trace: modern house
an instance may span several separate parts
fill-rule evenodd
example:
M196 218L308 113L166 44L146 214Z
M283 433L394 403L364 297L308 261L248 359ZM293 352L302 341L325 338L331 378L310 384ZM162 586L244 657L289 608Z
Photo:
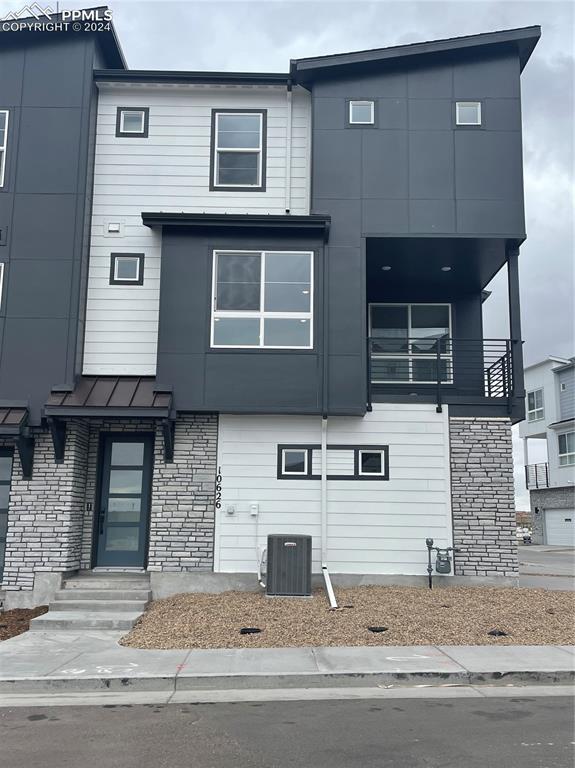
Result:
M6 606L31 605L47 600L67 573L98 568L147 570L156 594L227 584L254 585L269 533L312 535L314 571L328 570L335 580L392 581L427 573L426 537L457 549L453 571L459 580L514 583L517 577L511 426L525 417L518 274L519 248L525 239L520 76L540 36L539 26L293 61L286 73L134 71L127 68L112 27L99 33L0 31L0 259L3 278L0 317L0 558ZM508 273L510 338L484 339L481 314L487 284L502 268Z
M549 357L525 369L526 403L526 420L520 424L520 433L524 446L526 485L529 490L534 543L554 545L575 546L575 358ZM531 440L546 441L547 462L529 463L529 446Z

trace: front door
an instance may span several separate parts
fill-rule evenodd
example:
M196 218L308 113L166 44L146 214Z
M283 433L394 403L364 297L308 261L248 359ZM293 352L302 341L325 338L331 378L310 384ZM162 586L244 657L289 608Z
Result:
M112 434L104 434L100 456L100 478L99 501L96 520L97 526L97 548L95 560L96 566L111 567L144 567L146 558L150 505L151 480L153 461L153 436L149 434Z

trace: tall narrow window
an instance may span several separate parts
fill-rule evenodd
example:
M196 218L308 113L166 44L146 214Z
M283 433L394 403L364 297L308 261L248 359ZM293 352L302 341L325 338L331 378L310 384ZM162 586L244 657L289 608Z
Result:
M7 142L8 132L8 124L9 112L6 110L0 110L0 188L4 186L6 165Z
M370 309L370 324L372 379L374 383L391 383L400 382L424 384L437 382L438 374L438 352L440 381L452 384L451 315L449 304L371 304Z
M212 114L212 155L211 190L246 190L261 191L265 190L266 111L249 111L239 112L214 110Z
M311 348L313 344L312 320L313 316L313 254L309 252L291 252L215 251L214 258L212 332L212 347L225 347Z
M4 566L8 521L8 513L12 468L13 455L11 449L1 448L0 451L0 582L2 578Z
M538 389L528 393L527 398L527 415L528 421L536 421L544 418L544 410L543 389Z
M575 431L558 435L559 451L559 464L562 466L571 465L575 464Z

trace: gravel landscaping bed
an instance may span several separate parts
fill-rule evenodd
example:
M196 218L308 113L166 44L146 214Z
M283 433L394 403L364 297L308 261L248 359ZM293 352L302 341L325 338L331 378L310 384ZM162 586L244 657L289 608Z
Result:
M9 639L25 632L29 629L30 620L47 612L49 606L41 606L33 609L15 609L4 612L0 611L0 641Z
M316 590L312 598L269 598L260 593L230 592L219 594L182 594L153 602L129 634L120 641L123 645L140 648L178 649L207 648L449 644L450 645L519 644L537 645L552 644L575 644L575 596L570 592L533 589L467 587L449 587L433 590L417 587L389 587L368 586L336 590L339 610L330 611L324 590ZM240 629L249 627L262 629L259 634L240 634ZM386 627L385 631L374 633L367 627ZM504 636L488 635L491 630L504 631Z

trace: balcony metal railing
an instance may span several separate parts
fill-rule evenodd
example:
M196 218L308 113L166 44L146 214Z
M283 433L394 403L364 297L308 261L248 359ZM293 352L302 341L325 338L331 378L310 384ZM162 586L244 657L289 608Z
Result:
M368 404L371 404L371 393L396 392L404 387L417 388L419 392L428 388L436 394L438 406L442 403L443 395L448 392L455 394L461 399L470 398L475 402L482 398L491 401L505 401L510 406L513 388L512 342L505 339L453 339L448 337L434 338L396 338L384 336L373 336L368 339Z
M525 466L526 488L529 489L549 488L549 476L548 463L538 463Z

